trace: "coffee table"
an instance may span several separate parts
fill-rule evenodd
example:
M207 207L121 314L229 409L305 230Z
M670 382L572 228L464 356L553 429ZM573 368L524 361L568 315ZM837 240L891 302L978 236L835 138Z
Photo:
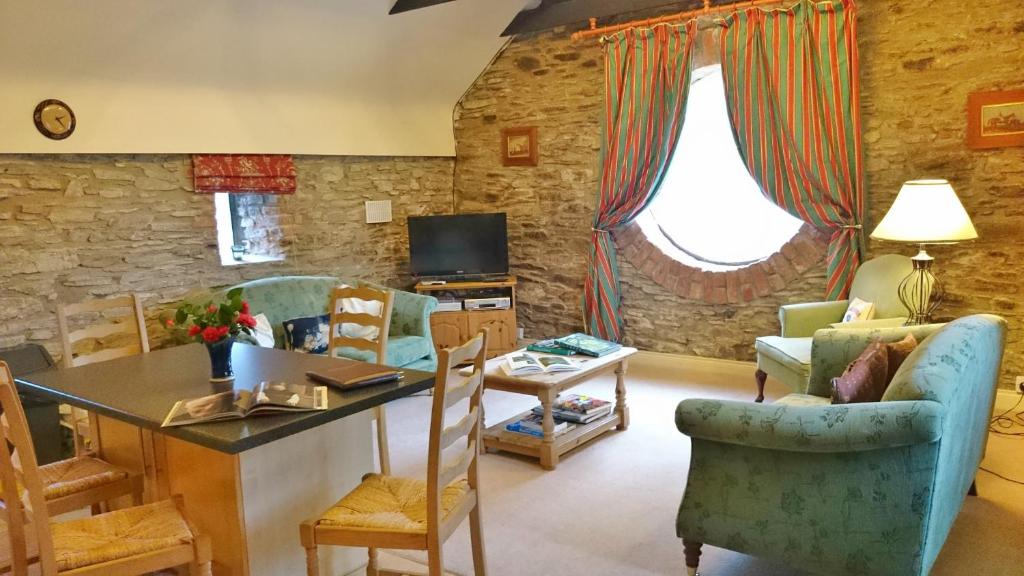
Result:
M499 365L505 360L503 355L488 361L485 367L484 382L485 391L489 389L536 396L544 410L543 419L544 438L506 431L504 426L518 420L531 412L524 412L485 429L483 433L484 449L501 450L539 458L541 467L550 470L555 469L560 456L611 429L626 430L629 424L629 412L626 400L625 376L629 357L638 351L634 348L624 347L618 351L599 358L576 355L571 357L581 365L581 370L577 371L514 377L506 375ZM555 436L552 408L558 394L590 380L595 377L610 372L616 373L615 406L610 414L586 424L577 424L573 429Z

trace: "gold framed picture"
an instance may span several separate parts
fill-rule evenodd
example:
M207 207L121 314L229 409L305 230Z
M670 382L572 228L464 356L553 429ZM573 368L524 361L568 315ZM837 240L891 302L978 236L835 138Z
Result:
M967 143L970 148L980 149L1015 146L1024 146L1024 90L1014 90L1010 91L998 91L978 92L968 95L968 120Z
M502 164L506 166L536 166L538 162L537 127L520 127L518 128L504 128L501 133L501 142Z

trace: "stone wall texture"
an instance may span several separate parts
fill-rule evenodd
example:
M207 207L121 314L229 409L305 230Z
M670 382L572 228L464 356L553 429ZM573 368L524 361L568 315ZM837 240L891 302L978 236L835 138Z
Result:
M0 347L40 341L59 357L55 311L58 304L133 292L140 294L146 307L150 338L158 344L164 333L155 320L161 312L193 289L227 285L254 278L286 274L323 274L370 280L402 287L409 285L406 216L451 212L452 203L452 158L375 158L297 157L298 193L273 199L285 261L222 267L217 253L213 196L193 193L188 156L0 156ZM363 201L392 199L394 219L393 223L365 225Z
M889 207L903 181L923 177L946 177L956 187L981 236L977 242L931 250L949 293L940 315L950 316L993 311L1009 319L1010 333L1001 386L1012 386L1012 374L1024 374L1024 343L1020 335L1024 317L1019 307L1021 274L1015 268L1024 252L1015 229L1024 211L1024 147L973 151L965 146L966 96L973 91L1024 87L1024 3L989 0L962 2L955 0L863 0L858 3L862 105L870 231ZM597 184L603 74L602 51L596 41L570 41L568 29L517 37L478 79L456 110L457 159L455 181L457 211L508 211L510 218L510 255L513 271L520 276L519 319L528 336L539 337L582 328L580 298ZM627 342L652 350L747 360L754 357L753 338L779 332L776 310L780 304L818 300L824 293L823 265L780 290L743 304L712 304L676 296L622 258L621 262ZM538 126L540 161L537 167L501 167L499 130L515 126ZM913 255L913 247L872 243L868 255L898 252Z

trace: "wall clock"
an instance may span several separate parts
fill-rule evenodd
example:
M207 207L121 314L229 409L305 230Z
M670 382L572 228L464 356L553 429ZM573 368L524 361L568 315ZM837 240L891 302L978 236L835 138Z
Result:
M46 99L37 105L34 112L34 122L39 132L48 138L56 140L65 139L74 132L76 125L76 119L74 113L66 103L55 99Z

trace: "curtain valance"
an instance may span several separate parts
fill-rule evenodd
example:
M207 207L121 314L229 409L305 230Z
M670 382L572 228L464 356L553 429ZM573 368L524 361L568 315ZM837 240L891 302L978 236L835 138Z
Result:
M282 194L293 194L296 189L296 172L292 157L288 155L244 155L222 154L197 154L193 157L194 184L196 192L203 193L227 192L232 193Z

